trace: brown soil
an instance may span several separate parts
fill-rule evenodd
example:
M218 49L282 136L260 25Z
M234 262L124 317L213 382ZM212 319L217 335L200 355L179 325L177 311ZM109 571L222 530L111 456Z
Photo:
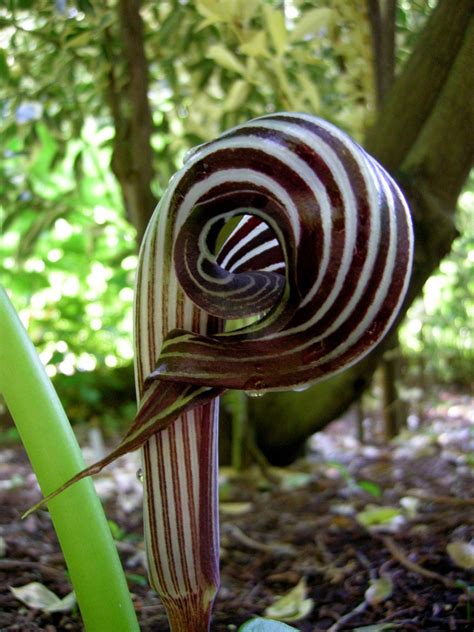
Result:
M350 436L353 431L348 421L339 422L313 440L308 456L292 469L293 475L279 472L280 484L253 472L235 482L229 475L223 487L221 588L215 605L212 630L216 632L232 631L254 615L263 615L265 608L305 578L313 608L307 617L289 624L302 631L351 630L374 624L391 624L384 629L437 631L474 631L474 577L472 571L462 569L452 560L445 547L452 541L472 542L474 538L473 468L472 451L474 423L467 398L447 401L431 411L423 428L386 448L360 444ZM19 514L39 498L27 460L20 446L0 451L0 533L5 547L0 556L0 630L28 632L83 629L79 612L49 614L27 608L15 598L10 588L40 581L61 598L71 590L62 556L47 512L40 511L22 522ZM109 518L117 524L118 546L143 632L169 630L160 601L147 585L143 561L140 485L133 473L137 466L133 456L122 459L96 480ZM392 525L368 529L360 524L356 515L369 504L400 507L399 500L408 496L420 500L414 511L400 515ZM390 595L373 606L364 599L370 581L387 576L394 585Z

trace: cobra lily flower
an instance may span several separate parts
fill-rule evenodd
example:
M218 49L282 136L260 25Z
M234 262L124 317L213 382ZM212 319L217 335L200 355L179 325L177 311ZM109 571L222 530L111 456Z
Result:
M166 606L173 632L208 631L213 600L219 585L217 473L217 397L227 388L261 392L301 387L333 375L362 358L380 341L394 320L406 292L412 263L413 239L409 212L400 190L385 170L348 136L329 123L309 115L282 113L257 118L192 151L182 169L173 177L149 225L140 252L135 301L136 384L139 410L135 421L117 450L67 483L96 472L123 453L141 447L143 459L145 534L150 580ZM218 235L226 222L237 216L242 219L217 254ZM254 323L230 333L223 330L226 319L258 317Z

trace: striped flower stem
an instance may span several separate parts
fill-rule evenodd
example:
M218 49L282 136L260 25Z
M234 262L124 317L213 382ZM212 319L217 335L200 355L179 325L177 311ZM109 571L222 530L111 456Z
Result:
M300 389L340 372L362 358L381 340L392 324L406 293L412 264L413 236L409 211L400 190L386 171L347 135L326 121L304 114L280 113L254 119L191 151L183 168L173 177L149 224L140 252L135 304L136 384L140 411L124 439L114 452L67 483L97 471L123 453L143 445L146 539L150 579L168 610L173 631L207 631L218 582L217 430L217 397L228 388L261 393L271 390ZM222 227L235 217L241 218L221 248L217 248ZM236 330L224 331L225 320L251 318L253 323Z

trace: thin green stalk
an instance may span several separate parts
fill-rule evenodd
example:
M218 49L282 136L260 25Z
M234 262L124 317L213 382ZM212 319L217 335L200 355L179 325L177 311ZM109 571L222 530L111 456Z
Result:
M248 402L247 395L242 391L235 390L227 393L228 403L230 403L230 407L232 418L232 433L231 456L231 464L234 469L239 472L243 469L243 459L245 438L247 430L248 420Z
M0 390L13 417L43 493L47 495L84 467L81 452L59 399L30 340L4 290L0 285ZM51 516L67 565L87 632L131 632L139 629L123 570L100 502L96 494L91 479L86 479L68 489L48 504Z

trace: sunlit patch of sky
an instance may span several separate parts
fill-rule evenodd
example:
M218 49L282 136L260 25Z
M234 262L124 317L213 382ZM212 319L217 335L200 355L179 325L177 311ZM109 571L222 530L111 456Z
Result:
M54 237L60 240L65 240L69 239L72 235L76 229L64 218L60 218L55 221L54 226Z
M132 302L134 297L134 291L132 288L126 287L120 290L119 294L119 298L125 302Z
M299 9L296 7L295 3L291 0L287 0L284 4L285 22L286 20L287 27L291 27L294 23L295 20L299 17L300 13Z
M31 258L26 261L24 265L24 269L28 272L43 272L45 269L45 264L43 260L38 258Z
M106 355L104 361L106 366L110 368L115 368L118 364L118 360L116 356L111 354L107 354L109 355Z
M47 257L48 261L55 263L59 261L63 256L64 255L64 251L62 249L58 248L53 248L48 252Z
M122 269L126 270L127 271L131 271L136 269L138 262L138 257L135 255L131 255L126 257L122 260L121 265Z
M117 351L120 357L131 360L134 356L133 347L131 341L122 338L117 341Z
M15 119L18 124L23 124L27 123L31 121L35 121L40 120L43 114L43 105L38 102L30 102L22 102L17 108L15 112Z

